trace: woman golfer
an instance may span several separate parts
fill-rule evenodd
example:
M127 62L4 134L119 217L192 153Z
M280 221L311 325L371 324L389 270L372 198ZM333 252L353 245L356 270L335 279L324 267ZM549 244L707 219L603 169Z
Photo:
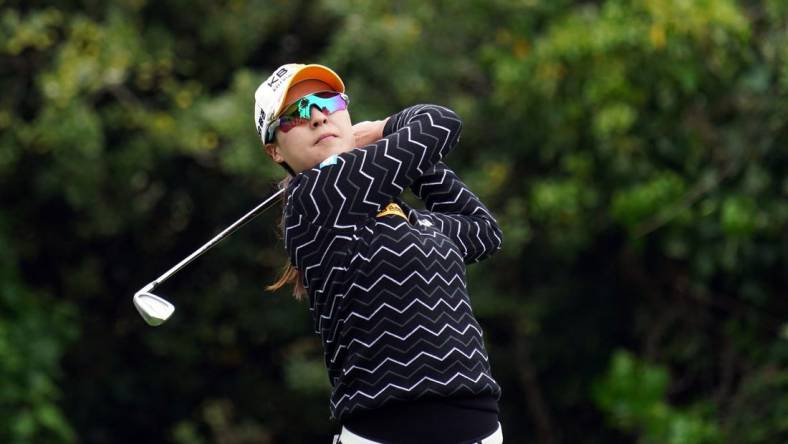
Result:
M296 296L307 295L316 333L321 337L331 386L330 411L343 426L337 442L346 443L501 443L502 434L498 418L499 386L492 377L480 327L473 314L466 286L465 264L477 262L501 248L501 232L489 210L441 160L458 144L462 122L452 110L436 105L414 105L381 121L351 124L344 84L335 72L320 65L289 64L278 68L255 92L255 123L268 155L288 171L283 219L284 242L289 259L288 268L272 289L293 282ZM407 186L425 203L426 210L413 209L398 198Z

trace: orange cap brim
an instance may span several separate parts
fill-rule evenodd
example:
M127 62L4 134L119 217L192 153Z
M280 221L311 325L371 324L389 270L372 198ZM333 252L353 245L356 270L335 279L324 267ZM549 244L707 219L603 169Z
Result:
M345 93L345 85L339 76L332 70L325 66L317 64L310 64L302 67L294 76L290 78L285 93L282 97L282 103L280 103L275 115L281 113L286 104L284 98L291 85L294 85L302 81L313 79L321 81L330 86L332 90Z

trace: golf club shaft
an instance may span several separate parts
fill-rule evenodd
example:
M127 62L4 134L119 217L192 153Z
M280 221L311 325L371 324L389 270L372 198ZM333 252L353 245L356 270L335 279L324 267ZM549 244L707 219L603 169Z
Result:
M143 289L146 291L152 291L159 285L187 265L217 244L226 237L253 219L262 212L273 204L280 195L286 190L284 188L277 191L260 204L224 230L198 249L149 284Z

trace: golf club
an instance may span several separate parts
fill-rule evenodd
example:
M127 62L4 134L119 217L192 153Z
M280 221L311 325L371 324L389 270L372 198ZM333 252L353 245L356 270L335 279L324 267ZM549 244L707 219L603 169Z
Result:
M136 292L133 297L133 303L144 320L151 326L158 326L164 323L173 313L175 309L174 305L153 293L156 288L174 274L238 229L250 221L272 205L285 190L284 188L277 191L260 204L198 249L162 275Z

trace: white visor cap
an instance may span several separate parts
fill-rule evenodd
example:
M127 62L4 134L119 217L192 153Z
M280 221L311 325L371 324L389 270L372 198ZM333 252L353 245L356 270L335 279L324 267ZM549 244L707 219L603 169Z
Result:
M345 92L345 86L340 77L332 70L325 66L317 64L292 64L282 65L273 74L260 84L255 92L255 113L254 118L257 132L263 143L267 142L266 137L269 127L282 110L287 92L290 86L302 81L312 79L320 80L330 86L332 90L343 93Z

